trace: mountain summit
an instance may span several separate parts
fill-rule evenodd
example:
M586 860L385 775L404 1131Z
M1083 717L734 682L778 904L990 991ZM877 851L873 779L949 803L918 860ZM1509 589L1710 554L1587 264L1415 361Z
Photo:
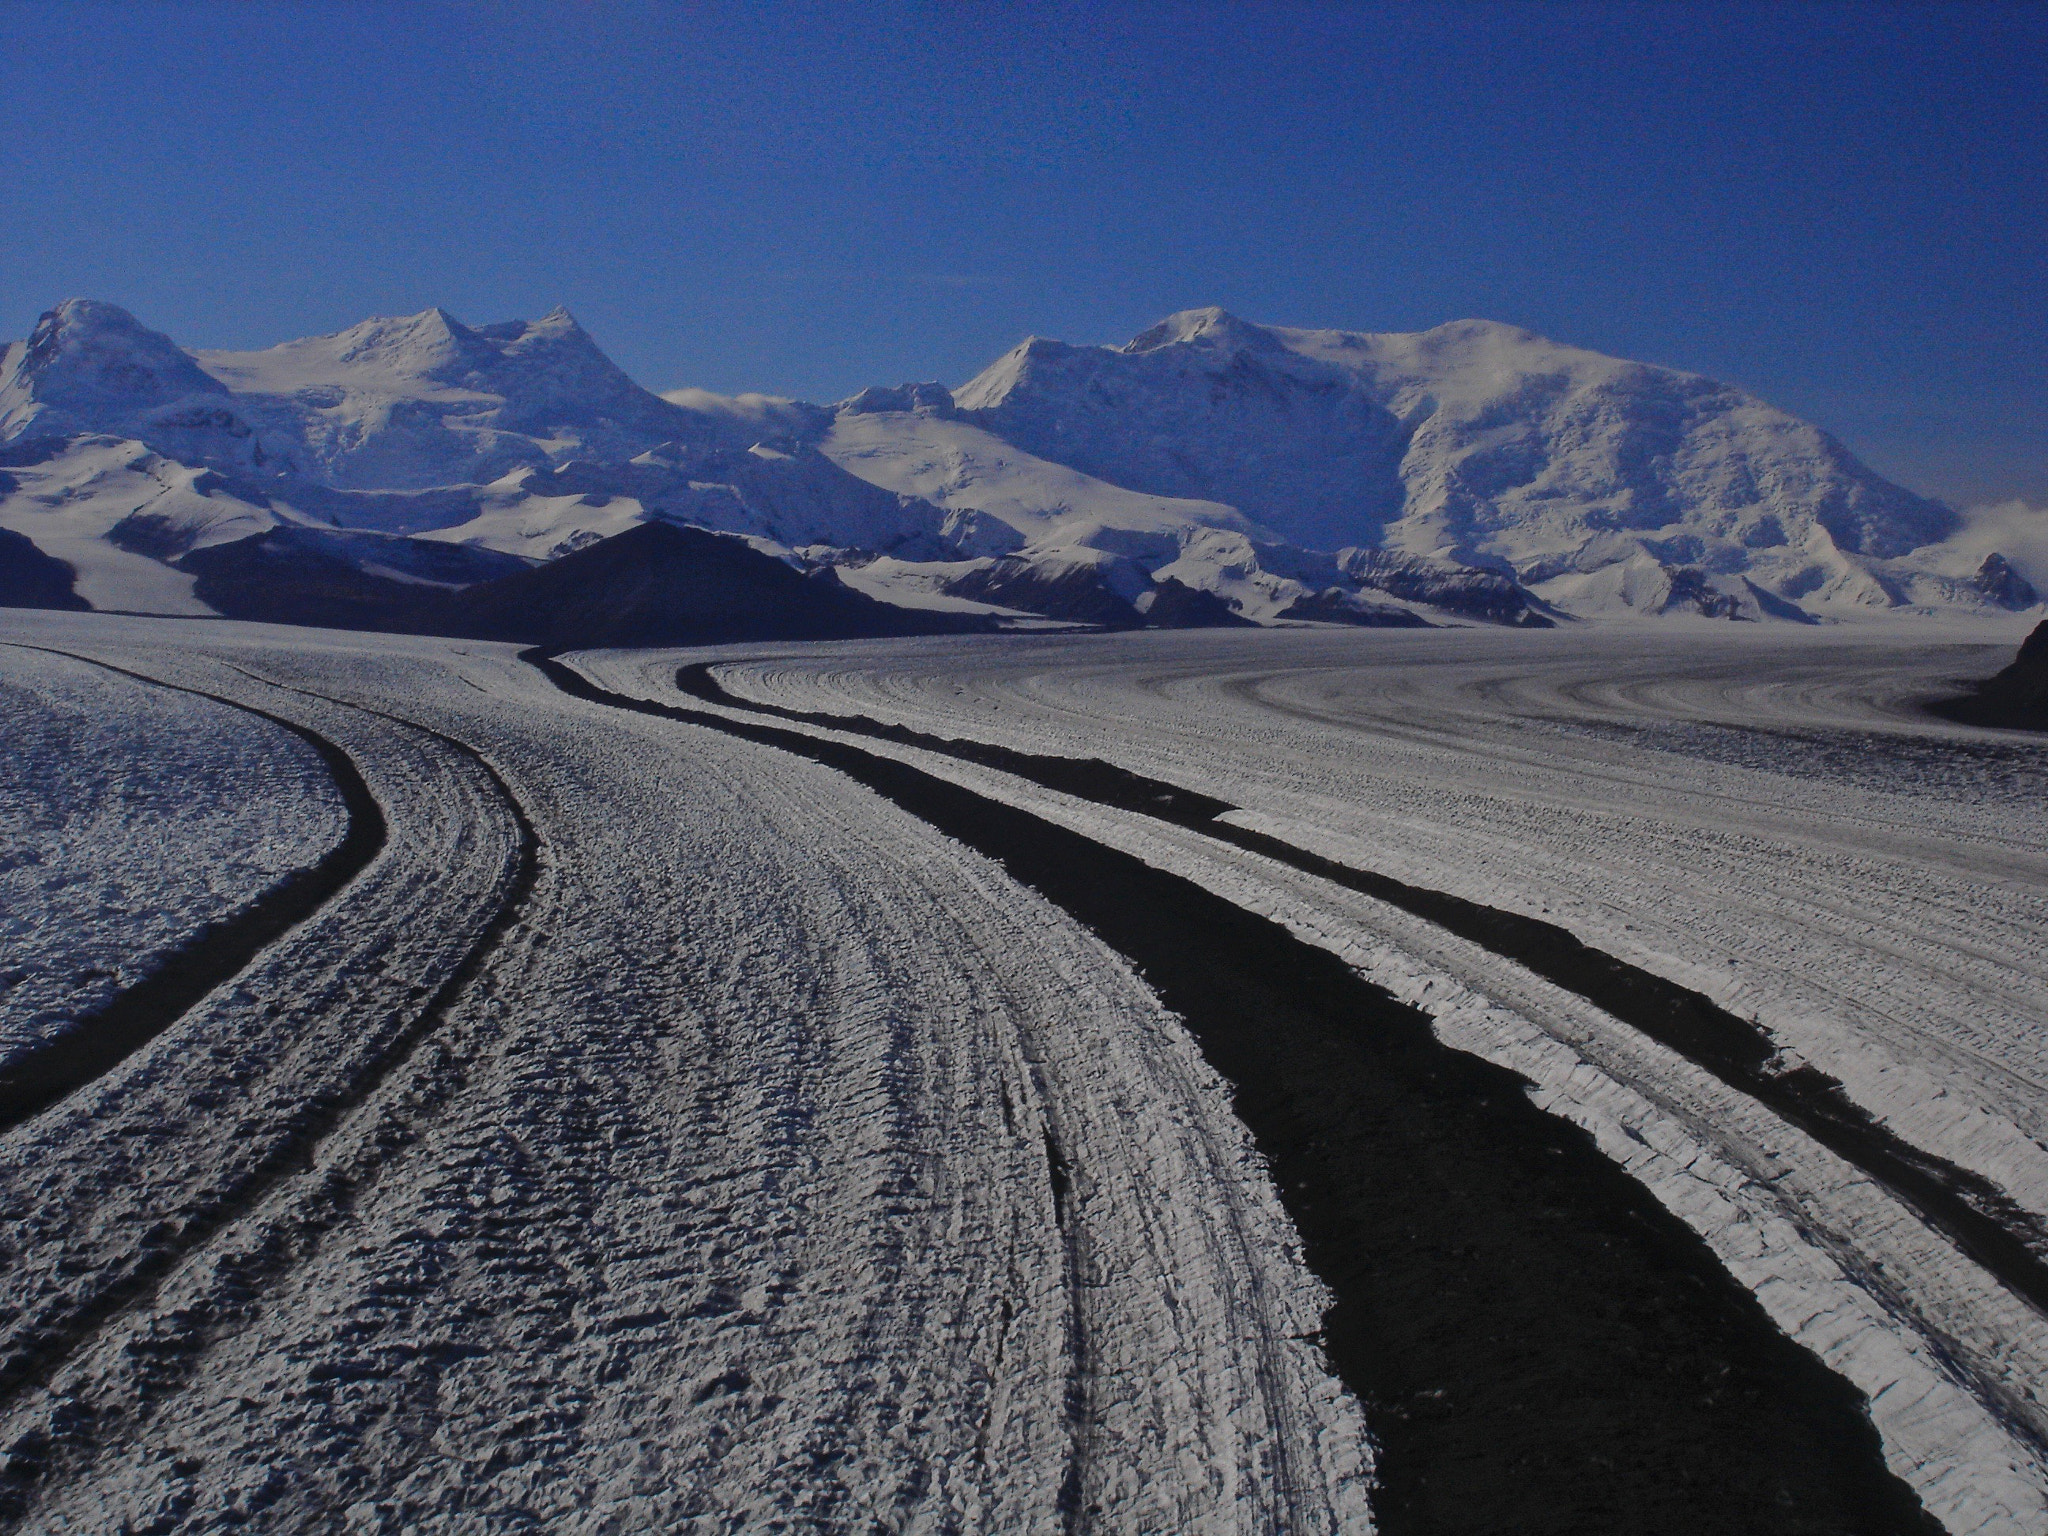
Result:
M1893 559L1946 537L1957 525L1949 508L1884 481L1826 434L1726 384L1559 344L1517 327L1481 320L1458 320L1424 332L1383 334L1261 326L1209 307L1174 314L1117 349L1029 339L955 393L960 416L1023 448L1133 490L1228 503L1291 541L1313 547L1379 546L1515 571L1523 581L1566 583L1630 564L1695 567L1708 576L1753 578L1791 600L1818 592L1879 604L1900 599L1865 562Z
M374 543L399 536L546 563L651 521L737 534L794 568L834 567L854 591L931 611L1115 612L1121 622L1415 622L1549 623L1570 615L1675 613L1802 622L1897 610L2015 611L2035 605L2042 576L1958 530L1954 512L1878 477L1825 432L1713 379L1563 345L1516 326L1469 318L1408 334L1295 329L1254 323L1215 306L1176 312L1115 347L1027 338L957 390L929 382L867 388L833 406L684 389L656 396L615 365L567 311L473 327L438 307L254 351L185 351L114 304L70 299L0 357L0 524L77 571L78 592L97 604L205 609L198 568L268 573L301 556L370 568L425 557ZM276 532L283 524L350 533L340 542ZM202 552L261 535L261 551Z
M200 369L243 401L265 429L298 442L304 470L332 487L411 490L462 483L487 483L521 468L547 468L574 458L618 462L673 440L709 440L707 420L644 389L612 363L564 308L535 320L468 327L438 307L414 315L368 320L341 332L248 352L204 351L193 354Z
M276 467L276 454L267 452L227 387L206 373L168 337L145 327L125 309L107 302L72 298L43 315L27 341L10 344L0 356L0 442L24 438L100 434L138 439L177 459L259 471Z

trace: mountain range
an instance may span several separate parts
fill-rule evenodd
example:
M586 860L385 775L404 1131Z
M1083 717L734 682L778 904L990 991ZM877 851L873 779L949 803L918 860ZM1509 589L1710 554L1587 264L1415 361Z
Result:
M1726 384L1562 345L1509 325L1466 319L1417 333L1375 334L1255 325L1215 308L1176 313L1117 348L1028 338L956 390L932 382L871 388L835 405L684 389L657 396L619 370L567 312L471 328L438 308L251 352L186 350L111 303L70 299L0 355L0 531L0 602L421 628L543 600L595 618L623 566L577 561L577 593L528 573L652 521L729 535L724 544L663 546L670 567L708 559L706 578L633 591L629 606L703 607L711 580L738 581L756 605L854 611L810 582L790 587L747 560L826 575L835 590L927 616L929 624L1064 622L1126 627L1226 623L1523 623L1674 614L1807 623L1884 614L2019 611L2041 602L2025 571L1962 533L1954 510L1882 479L1824 432Z

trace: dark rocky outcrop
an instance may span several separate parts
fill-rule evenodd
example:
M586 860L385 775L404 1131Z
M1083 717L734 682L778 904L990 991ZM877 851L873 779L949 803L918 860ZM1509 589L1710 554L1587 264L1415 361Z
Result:
M1999 728L2048 731L2048 620L2038 625L2021 645L2014 661L2001 671L1975 685L1970 693L1928 706L1934 713L1962 723Z
M2003 555L1995 552L1988 555L1969 584L1991 601L2003 607L2016 611L2030 607L2042 600L2035 587L2011 565Z
M1543 614L1539 600L1508 575L1388 550L1347 549L1337 555L1339 568L1359 584L1404 601L1422 603L1446 611L1490 623L1537 628L1553 627L1552 620Z
M412 625L424 632L561 647L644 646L722 643L729 641L876 637L977 631L992 627L985 618L893 608L844 586L831 570L808 576L733 536L651 521L534 569L523 570L419 607Z
M1329 587L1318 593L1298 598L1277 616L1284 620L1337 623L1363 627L1433 627L1425 619L1409 610L1389 604L1372 603L1339 587Z
M91 605L75 591L75 571L68 563L46 554L24 535L0 528L0 607L51 609L86 612Z
M1136 563L1127 560L1096 564L1006 556L974 568L946 584L944 590L953 595L1055 619L1114 630L1254 627L1220 594L1188 585L1170 575L1153 583Z
M188 551L173 563L196 576L195 595L226 617L263 622L363 630L435 631L435 610L455 589L526 570L528 563L513 556L457 544L362 533L282 526L239 540Z
M1133 605L1108 584L1100 567L1075 564L1052 570L1024 558L1007 556L967 572L945 585L948 594L1056 619L1114 629L1142 628L1144 620Z
M1151 628L1177 629L1228 627L1256 627L1253 622L1236 611L1229 602L1216 593L1190 586L1168 576L1157 584L1142 609L1145 624Z

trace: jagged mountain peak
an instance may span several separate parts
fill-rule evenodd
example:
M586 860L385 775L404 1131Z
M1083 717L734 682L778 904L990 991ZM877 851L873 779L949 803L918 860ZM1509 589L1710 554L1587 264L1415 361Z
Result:
M99 441L246 483L259 473L322 514L544 555L650 516L678 518L799 547L861 548L932 561L1033 550L1040 564L1088 547L1158 563L1180 582L1231 593L1258 613L1348 577L1316 549L1380 549L1403 582L1420 570L1483 568L1568 611L1695 609L1776 615L1922 604L2024 608L2037 594L1978 540L1964 556L1943 544L1956 515L1876 476L1821 430L1713 379L1561 344L1520 326L1468 317L1412 333L1301 329L1254 323L1215 305L1177 311L1118 347L1028 337L955 392L930 382L871 389L831 407L760 395L651 394L618 367L567 309L472 327L439 305L252 352L186 352L115 303L73 298L0 354L0 440Z
M558 304L537 319L516 319L475 327L474 331L480 337L512 347L522 346L567 345L598 350L594 341L566 307Z
M31 339L61 336L82 336L96 333L133 335L138 338L148 338L172 345L166 337L143 326L130 311L113 302L83 297L75 297L61 301L41 317Z
M585 387L600 387L609 393L650 394L615 366L565 307L557 306L536 320L516 319L470 327L443 307L434 306L414 314L369 318L338 332L298 339L255 351L200 351L193 354L203 366L236 387L281 385L297 373L330 385L346 381L360 388L382 387L401 392L422 384L500 394L517 393L522 383L567 365L576 368Z
M714 429L702 416L663 400L638 384L612 361L566 309L558 306L536 320L511 320L472 328L439 306L406 316L372 318L330 335L305 338L254 352L197 352L198 361L262 415L303 439L307 466L330 484L350 488L417 489L456 483L488 483L522 467L540 467L577 458L623 461L666 440L707 440Z
M126 403L135 408L166 404L187 395L226 393L167 336L143 326L126 308L104 301L74 297L61 302L43 315L13 362L6 382L47 405Z
M1217 305L1178 311L1140 333L1116 351L1127 356L1141 356L1180 347L1198 353L1288 353L1307 360L1350 368L1370 368L1381 359L1422 355L1488 357L1497 362L1515 361L1525 366L1543 366L1563 356L1584 361L1601 355L1561 344L1519 325L1477 317L1455 319L1419 332L1375 332L1287 327L1249 321ZM1063 344L1032 338L1039 347L1073 351ZM1618 366L1631 366L1618 359L1600 359Z
M436 306L411 315L369 318L337 333L285 342L262 351L281 356L321 357L347 367L390 370L403 377L453 380L453 376L486 363L492 353L483 338L444 309ZM200 352L201 361L255 354Z
M894 386L870 386L834 406L835 413L855 415L902 411L920 411L950 418L954 411L953 393L937 381Z

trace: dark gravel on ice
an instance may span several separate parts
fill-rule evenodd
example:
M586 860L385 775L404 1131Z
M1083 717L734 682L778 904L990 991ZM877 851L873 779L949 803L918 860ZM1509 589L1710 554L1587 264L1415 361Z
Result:
M702 725L828 764L1002 864L1130 959L1234 1086L1236 1107L1266 1158L1313 1267L1335 1294L1322 1339L1334 1367L1365 1403L1378 1448L1377 1524L1390 1536L1427 1532L1931 1532L1939 1529L1886 1467L1861 1394L1782 1334L1704 1244L1574 1127L1533 1107L1518 1076L1438 1043L1426 1019L1281 926L1126 854L888 758L775 726L612 694L540 653L526 653L562 689L583 698Z

